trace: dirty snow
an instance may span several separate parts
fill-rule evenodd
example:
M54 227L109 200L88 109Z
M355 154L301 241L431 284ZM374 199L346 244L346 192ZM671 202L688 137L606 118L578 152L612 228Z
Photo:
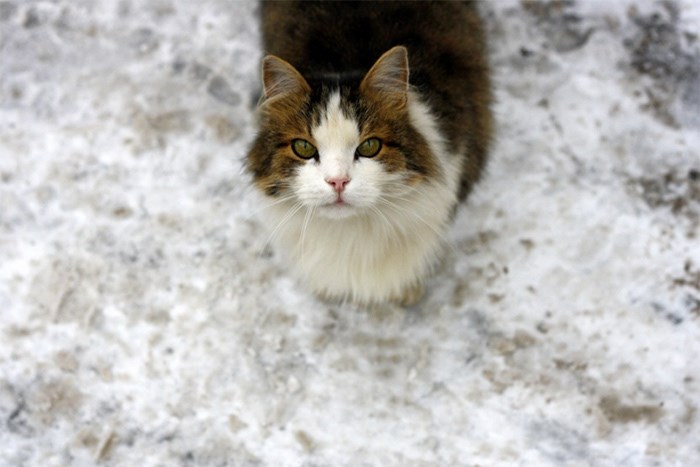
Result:
M576 465L700 465L700 37L700 5L693 1L496 2L482 5L489 32L496 85L498 134L488 175L455 219L447 257L431 279L425 301L410 309L365 309L321 303L296 284L275 252L267 248L257 200L242 169L242 158L253 135L260 52L255 3L222 1L0 1L0 466L301 465Z

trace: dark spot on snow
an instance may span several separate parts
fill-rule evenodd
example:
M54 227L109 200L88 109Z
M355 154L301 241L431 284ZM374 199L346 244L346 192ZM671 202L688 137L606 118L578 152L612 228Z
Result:
M119 2L119 4L117 10L118 15L122 18L124 18L128 17L131 13L131 4L129 0L123 0Z
M692 169L685 175L672 170L656 177L647 177L630 180L630 182L636 193L638 193L648 206L655 209L667 209L674 215L696 222L700 221L700 184L698 178L698 170Z
M646 89L647 101L642 107L648 110L662 122L672 127L677 127L683 124L691 125L699 123L700 107L700 51L694 34L681 30L679 9L673 1L666 1L655 5L653 11L648 14L640 14L636 8L631 8L629 15L635 27L635 32L623 41L630 54L630 66L639 74L649 76L654 79L653 89ZM681 110L675 109L672 105L679 100L681 104Z
M683 277L676 278L673 282L674 286L686 287L690 287L700 291L700 268L695 268L691 259L687 259L684 264L684 273Z
M520 55L523 57L529 57L533 55L534 55L534 51L533 51L528 48L523 46L523 47L520 48Z
M186 110L175 110L153 115L149 115L146 117L151 129L161 133L180 133L188 131L191 125L190 116Z
M6 425L9 432L25 436L29 436L33 435L33 431L29 425L26 415L27 415L27 407L24 399L20 398L17 402L17 404L13 411L10 413L6 421Z
M688 294L685 299L685 304L688 308L689 312L696 316L700 316L700 298L697 297L691 294Z
M154 31L148 28L140 28L133 33L129 41L130 45L140 54L147 54L157 49L159 45L159 40Z
M0 21L7 21L11 19L15 15L17 8L16 4L12 2L6 1L0 1Z
M241 103L242 99L240 95L234 91L232 89L227 81L222 76L214 76L209 84L207 89L210 95L211 95L218 100L230 106L237 106Z
M130 207L126 206L118 206L112 210L112 214L115 218L122 219L130 217L133 213L132 209Z
M41 16L35 8L31 8L27 10L24 22L23 24L25 28L30 29L40 26L47 20Z
M571 0L561 0L545 2L532 0L524 0L522 4L525 10L535 18L538 25L542 28L552 47L559 52L570 52L581 48L586 45L594 31L594 27L586 27L582 17L575 12L575 2ZM523 49L520 50L523 57L529 56L522 53Z
M179 58L178 58L173 62L172 66L172 70L174 74L178 75L182 73L185 69L187 65L185 61Z
M673 311L669 311L665 306L659 303L652 303L652 307L655 313L675 326L679 325L683 323L684 319L681 315Z
M663 404L647 404L633 405L622 403L617 396L605 396L599 402L599 406L603 413L609 421L616 423L627 423L638 422L655 423L663 416Z
M212 72L211 68L210 68L205 65L195 62L193 62L190 68L190 74L192 78L197 81L202 81L207 79L211 76Z

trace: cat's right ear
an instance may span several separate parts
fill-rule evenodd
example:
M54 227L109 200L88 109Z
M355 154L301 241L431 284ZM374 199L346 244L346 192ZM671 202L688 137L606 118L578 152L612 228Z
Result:
M295 94L308 93L310 89L309 85L299 72L289 63L274 55L268 55L263 59L262 66L262 79L265 99L269 100L289 94Z
M409 86L409 70L407 49L403 46L395 46L383 54L371 68L361 83L360 88L362 92L373 93L378 93L401 107L406 103Z

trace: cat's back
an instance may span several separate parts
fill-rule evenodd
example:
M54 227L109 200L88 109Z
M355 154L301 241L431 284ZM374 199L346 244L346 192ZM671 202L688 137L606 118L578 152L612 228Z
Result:
M412 70L428 64L423 61L435 54L445 54L455 47L464 49L471 44L458 40L462 33L479 26L473 2L377 2L275 1L262 3L264 46L267 52L288 60L303 74L320 71L343 71L362 68L366 72L382 53L396 45L403 45L416 54L411 62Z
M329 2L284 1L280 2L263 2L261 9L265 53L274 54L289 62L306 77L362 77L384 52L397 45L403 45L409 50L410 82L434 110L448 146L455 153L470 155L464 161L460 198L464 198L479 176L485 161L492 128L490 108L490 80L483 31L475 2Z

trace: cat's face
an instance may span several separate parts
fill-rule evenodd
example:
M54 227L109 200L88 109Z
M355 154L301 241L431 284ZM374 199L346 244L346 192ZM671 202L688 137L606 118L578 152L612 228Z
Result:
M260 132L248 156L248 165L260 190L268 196L298 207L311 208L313 214L329 218L345 218L362 213L391 210L395 201L435 174L436 162L425 139L415 126L420 117L412 110L408 88L408 64L404 47L396 47L382 56L360 82L353 85L330 85L319 80L306 80L289 63L268 55L263 62L263 80L265 95L261 110Z

